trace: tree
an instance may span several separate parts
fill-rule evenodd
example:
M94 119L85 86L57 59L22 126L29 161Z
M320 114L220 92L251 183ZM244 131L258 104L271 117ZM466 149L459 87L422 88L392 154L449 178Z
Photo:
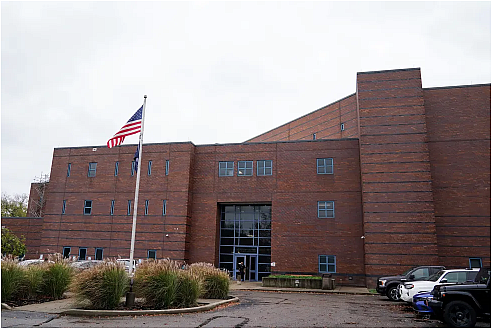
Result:
M13 196L3 193L1 199L1 217L27 217L28 198L27 194L17 194Z
M1 251L2 255L22 256L26 254L27 249L25 245L25 236L18 237L14 234L7 228L1 228Z

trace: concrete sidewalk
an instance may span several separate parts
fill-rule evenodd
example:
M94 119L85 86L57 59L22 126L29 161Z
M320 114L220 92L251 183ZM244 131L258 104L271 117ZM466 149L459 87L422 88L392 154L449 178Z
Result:
M199 306L193 308L181 309L153 310L140 310L136 311L116 310L84 310L76 307L75 300L69 292L68 297L64 299L48 302L28 305L12 308L12 310L19 311L37 312L55 314L94 316L112 316L135 315L167 314L197 312L212 309L220 305L239 301L239 299L234 297L226 300L202 299L198 300ZM301 288L289 288L263 287L261 282L243 282L239 284L235 281L231 281L230 288L233 296L233 291L241 290L281 292L315 293L342 294L359 294L363 295L372 294L364 287L337 286L334 290L311 289ZM7 305L2 304L2 309ZM11 309L7 307L4 309Z

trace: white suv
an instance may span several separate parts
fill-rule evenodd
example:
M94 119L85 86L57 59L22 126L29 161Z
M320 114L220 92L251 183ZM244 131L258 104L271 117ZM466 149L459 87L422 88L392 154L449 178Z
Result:
M411 303L414 295L423 292L428 292L432 291L435 285L440 284L452 284L463 283L469 281L473 281L478 273L479 269L456 269L452 270L442 270L429 277L426 281L419 281L405 282L400 284L398 288L400 295L400 299L407 302Z

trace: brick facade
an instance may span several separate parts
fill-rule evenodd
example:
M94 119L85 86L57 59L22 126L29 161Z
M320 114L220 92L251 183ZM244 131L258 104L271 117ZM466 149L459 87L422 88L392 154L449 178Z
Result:
M318 255L336 255L336 279L343 283L373 287L378 276L397 273L418 265L443 265L449 267L468 267L470 258L480 257L484 266L490 266L490 84L439 88L422 88L420 68L358 73L355 93L241 144L195 145L191 143L144 144L143 150L135 252L135 258L147 258L147 250L156 250L157 258L169 258L183 261L219 263L220 205L271 204L271 249L272 273L318 273ZM127 215L128 200L134 200L135 176L131 176L131 164L136 145L126 145L115 148L97 147L58 148L54 150L51 176L46 193L45 217L33 219L3 219L3 224L15 231L29 231L29 256L59 252L65 247L71 247L71 255L77 255L80 247L87 248L87 255L94 257L95 248L103 248L105 257L128 257L131 234L132 215ZM318 201L334 201L335 218L318 218ZM316 174L317 158L333 158L334 173L326 175ZM237 175L238 160L254 161L254 175L243 177ZM256 173L256 160L272 160L272 175L259 177ZM222 177L218 174L220 161L234 161L234 176ZM88 162L97 162L96 177L88 177ZM92 215L84 215L84 200L92 200ZM163 200L167 200L167 213L163 216ZM147 174L148 161L152 161L151 175ZM115 176L115 162L119 162L119 173ZM69 162L71 166L70 178L66 175ZM114 215L109 213L114 199ZM143 213L148 199L148 215ZM166 161L169 161L169 172L166 176ZM63 199L67 207L62 215Z

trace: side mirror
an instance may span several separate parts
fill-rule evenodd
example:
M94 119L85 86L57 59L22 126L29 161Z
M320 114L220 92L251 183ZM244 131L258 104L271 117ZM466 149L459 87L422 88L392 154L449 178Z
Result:
M410 281L411 280L414 280L415 278L415 274L414 276L413 274L409 276Z
M442 283L446 283L449 281L445 278L444 278L439 282Z

